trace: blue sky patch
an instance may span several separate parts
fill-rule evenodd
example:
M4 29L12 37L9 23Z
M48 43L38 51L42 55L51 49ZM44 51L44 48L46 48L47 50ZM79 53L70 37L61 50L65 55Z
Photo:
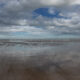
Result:
M51 14L48 12L49 8L39 8L33 11L35 12L35 13L39 15L43 15L42 16L51 18L55 17L59 17L59 15L60 11L57 10L56 9L54 14Z

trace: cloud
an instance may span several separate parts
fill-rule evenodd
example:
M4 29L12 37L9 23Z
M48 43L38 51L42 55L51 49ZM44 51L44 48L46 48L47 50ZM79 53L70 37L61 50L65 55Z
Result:
M54 8L52 7L48 9L48 13L52 15L54 15L56 12Z
M80 12L80 0L0 0L0 31L3 35L3 33L16 32L27 32L33 34L39 34L43 33L41 34L53 33L51 34L55 33L59 34L62 33L69 34L67 33L71 34L75 33L76 35L76 33L80 34L80 14L79 16ZM42 15L35 13L34 14L34 10L38 9L39 8L44 8L42 7L47 7L49 8L48 11L49 14L55 14L56 12L55 7L60 11L58 15L59 16L56 16L52 18L50 18L46 16L46 17Z
M11 27L0 27L0 33L3 33L1 34L6 33L11 33L22 32L26 32L28 34L34 35L47 34L47 30L46 30L39 28L38 28L34 26L13 26Z
M66 34L74 34L72 35L76 34L80 34L80 12L73 10L75 11L70 11L68 12L63 10L63 11L59 13L59 16L62 18L55 18L57 17L53 18L49 18L41 16L42 15L39 16L35 19L31 21L28 21L31 23L28 25L40 26L41 28L45 28L46 29L50 32L60 34L60 33L63 34L63 33Z
M33 0L35 1L31 0L0 0L0 1L3 6L0 7L0 23L1 27L3 25L16 25L16 21L20 20L25 18L28 19L32 18L33 14L32 15L32 11L38 8L45 7L54 6L58 7L58 6L62 8L61 6L64 6L65 8L65 6L70 4L77 3L77 2L80 3L79 0L73 0L75 1L71 0ZM49 11L50 13L54 12L54 11L50 9Z
M72 35L76 34L80 34L80 16L78 12L72 12L68 13L70 12L66 13L65 12L61 13L58 15L63 16L63 18L49 18L41 16L41 15L36 17L35 19L31 19L25 20L26 19L18 20L16 21L16 25L13 25L9 27L9 26L5 28L6 27L1 27L0 30L0 32L26 32L30 34L36 34L34 35L39 34L51 33L54 34L74 34ZM66 18L64 17L69 16Z

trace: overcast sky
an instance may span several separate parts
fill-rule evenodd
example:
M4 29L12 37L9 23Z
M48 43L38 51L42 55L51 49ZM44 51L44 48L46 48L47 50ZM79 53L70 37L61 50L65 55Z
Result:
M0 38L27 38L25 39L32 38L63 38L61 37L68 38L75 37L75 38L80 36L80 0L0 0Z

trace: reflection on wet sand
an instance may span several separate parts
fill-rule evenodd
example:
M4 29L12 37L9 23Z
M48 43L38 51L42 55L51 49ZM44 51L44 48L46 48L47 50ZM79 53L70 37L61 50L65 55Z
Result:
M20 42L10 41L6 41L8 40L1 41L0 39L0 80L80 80L80 67L79 69L80 63L80 42L79 40L75 41L76 40L70 41L39 41L29 41L25 42L19 41Z

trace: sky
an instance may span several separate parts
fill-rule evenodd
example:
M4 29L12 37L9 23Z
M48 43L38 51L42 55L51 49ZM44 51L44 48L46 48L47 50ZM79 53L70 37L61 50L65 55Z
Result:
M42 38L40 39L47 38L80 38L80 0L0 0L0 38L14 38L18 39L16 38L23 39L37 39Z

